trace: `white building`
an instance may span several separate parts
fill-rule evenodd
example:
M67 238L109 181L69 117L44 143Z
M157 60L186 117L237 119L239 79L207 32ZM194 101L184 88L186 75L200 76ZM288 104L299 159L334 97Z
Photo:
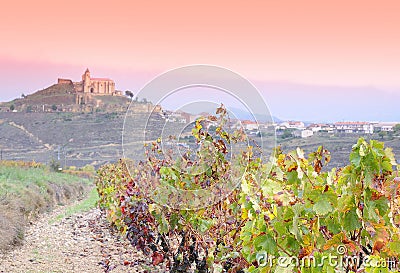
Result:
M330 124L327 124L321 123L319 124L312 124L307 127L307 129L312 130L314 133L319 132L324 132L333 133L334 129L334 125Z
M259 129L259 126L257 122L248 120L245 120L241 122L242 125L245 130L250 130L248 131L257 130Z
M372 134L374 131L374 127L372 123L366 122L336 122L335 125L334 123L336 132L341 133L357 133Z
M376 123L373 125L375 130L377 131L381 131L392 132L397 124L400 124L397 122L378 122L380 123Z
M305 130L297 130L293 132L293 134L295 137L299 137L304 138L311 137L314 133L313 131L308 129L303 129Z
M303 122L299 121L286 121L279 124L279 128L277 129L296 129L300 130L305 129L305 126Z

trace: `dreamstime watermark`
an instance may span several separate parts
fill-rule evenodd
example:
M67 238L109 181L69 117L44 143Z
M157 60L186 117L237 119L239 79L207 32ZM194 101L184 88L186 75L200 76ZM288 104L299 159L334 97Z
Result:
M227 151L226 157L229 162L229 172L225 173L217 183L205 188L194 190L183 190L162 181L155 175L154 166L147 165L148 173L139 186L144 189L144 193L156 203L174 208L185 209L200 209L214 204L225 198L240 184L246 168L235 163L247 146L257 147L261 158L265 159L275 145L275 129L270 138L266 139L266 123L272 123L273 119L268 107L262 95L250 81L238 74L226 68L209 65L191 65L170 70L158 76L146 84L134 97L125 117L122 142L124 158L132 160L139 164L149 164L148 151L148 146L156 140L162 151L156 156L163 161L187 162L187 153L195 157L191 162L198 160L203 163L195 166L185 165L177 170L184 176L194 178L200 174L206 174L214 164L218 158L203 156L197 151L209 149L207 141L190 142L190 134L195 125L195 120L200 116L215 115L215 111L223 104L227 111L230 121L234 120L237 122L227 122L222 129L232 134L232 126L240 126L245 133L247 144L242 147L236 143L226 141ZM135 167L127 166L132 177L136 176ZM243 117L251 123L242 124Z
M299 258L296 256L277 256L271 255L264 251L257 253L256 258L259 267L267 267L278 266L284 268L294 267L297 268L311 268L322 267L326 265L333 267L337 267L341 268L351 266L358 266L366 268L397 268L399 261L395 258L381 258L374 256L367 255L363 257L356 255L346 255L347 250L344 245L339 245L336 250L336 253L330 253L326 255L319 255L318 257L312 256L306 256Z

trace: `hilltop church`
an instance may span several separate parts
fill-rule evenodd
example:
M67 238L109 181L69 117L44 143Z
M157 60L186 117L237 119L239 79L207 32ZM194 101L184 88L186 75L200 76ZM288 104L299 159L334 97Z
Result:
M73 84L75 92L79 93L83 93L97 95L121 95L121 93L115 90L115 85L114 81L108 78L91 78L89 69L87 69L82 76L82 81L78 82L73 82L69 79L58 79L58 84Z

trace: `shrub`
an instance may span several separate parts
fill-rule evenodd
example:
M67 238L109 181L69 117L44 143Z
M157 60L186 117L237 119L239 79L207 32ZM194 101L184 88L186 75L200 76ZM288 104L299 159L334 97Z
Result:
M92 165L88 164L81 168L82 171L85 172L95 173L95 167Z
M49 164L50 170L54 171L55 172L60 172L62 170L61 165L59 161L54 159L55 158L52 158Z

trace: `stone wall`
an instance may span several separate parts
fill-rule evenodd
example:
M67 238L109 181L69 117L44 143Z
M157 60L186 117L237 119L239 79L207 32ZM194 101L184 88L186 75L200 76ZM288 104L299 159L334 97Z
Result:
M75 82L73 83L75 92L83 92L83 86L82 82Z
M68 79L66 79L58 78L58 84L72 84L72 80Z

